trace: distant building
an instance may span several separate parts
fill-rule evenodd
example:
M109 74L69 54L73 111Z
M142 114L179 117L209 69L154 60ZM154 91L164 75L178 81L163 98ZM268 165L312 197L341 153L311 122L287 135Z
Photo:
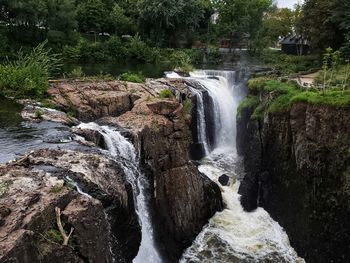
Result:
M282 40L280 42L282 52L293 55L307 55L309 52L310 47L309 46L308 41L300 36L292 35L287 37L286 37Z

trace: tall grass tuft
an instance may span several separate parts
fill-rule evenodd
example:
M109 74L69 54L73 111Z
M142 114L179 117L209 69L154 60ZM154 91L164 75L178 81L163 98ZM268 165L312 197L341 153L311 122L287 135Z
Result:
M21 51L19 51L17 60L13 61L8 61L1 65L0 66L0 95L8 97L21 98L43 98L49 85L48 80L52 73L60 67L58 56L50 54L51 50L44 48L47 42L45 41L33 49L29 54L25 54Z

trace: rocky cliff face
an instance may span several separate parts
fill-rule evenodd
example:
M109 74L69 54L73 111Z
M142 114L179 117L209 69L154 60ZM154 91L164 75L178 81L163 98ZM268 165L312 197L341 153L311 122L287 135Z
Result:
M132 140L140 154L141 165L145 170L151 184L149 195L153 204L154 224L160 249L166 261L175 262L179 259L184 248L188 247L212 215L222 208L221 193L217 185L201 174L190 160L189 150L192 139L190 130L191 122L191 116L183 110L182 100L190 96L186 83L181 80L161 80L149 81L145 84L127 84L120 82L85 84L79 84L80 87L63 85L51 92L54 103L59 105L66 110L73 108L77 110L77 116L85 120L100 118L97 122L121 128L126 136ZM100 146L104 148L104 143L100 136L88 131L79 131L81 135ZM174 98L162 99L157 96L158 92L164 89L171 89L174 94ZM120 103L119 96L129 97L128 103Z
M129 186L125 181L122 171L117 164L97 154L58 150L38 150L14 162L0 166L0 240L0 262L103 262L113 262L111 252L118 253L117 262L128 262L136 255L140 241L139 227L136 215L133 208L133 198ZM67 235L74 228L67 247L62 245L63 239L58 227L55 211L56 206L62 210L61 219ZM90 195L79 193L76 188L75 182L79 182L82 191L88 192ZM118 241L111 244L111 235Z
M348 130L350 121L350 107L337 108L329 106L300 103L295 103L290 109L278 114L265 113L262 121L251 121L252 109L246 108L242 110L241 117L238 121L238 136L237 140L238 150L244 157L247 174L242 183L240 189L242 205L248 210L254 209L259 205L264 207L286 230L292 243L299 255L305 258L307 262L350 262L350 178L349 159L350 135Z

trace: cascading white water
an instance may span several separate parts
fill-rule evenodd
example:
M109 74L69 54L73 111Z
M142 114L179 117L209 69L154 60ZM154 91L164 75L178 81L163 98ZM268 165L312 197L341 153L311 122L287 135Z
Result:
M132 186L135 199L135 206L141 227L142 237L140 247L137 255L133 261L135 263L142 263L146 262L159 263L163 262L155 246L154 240L153 229L151 221L151 217L149 212L148 201L146 197L146 190L148 187L148 182L144 175L140 170L138 166L138 158L136 150L132 144L116 130L107 126L101 126L95 123L82 123L77 128L94 130L103 135L106 144L110 155L115 158L118 158L118 162L122 167L128 181Z
M290 245L288 237L281 226L275 221L270 216L263 208L259 208L255 211L250 213L244 211L240 203L238 191L239 184L238 179L240 171L240 160L236 152L236 113L240 98L242 97L236 89L240 83L235 83L235 73L224 71L196 71L191 74L191 79L200 83L212 99L214 104L213 111L216 124L215 135L215 145L213 151L202 160L199 170L220 186L226 208L221 212L216 213L198 236L191 246L184 253L180 262L199 262L204 263L221 262L304 262ZM231 177L229 186L221 186L217 180L223 173ZM200 135L206 131L206 122L198 126L199 138L206 138L206 134ZM197 105L197 111L204 115L203 108L208 105ZM202 91L191 88L194 94L199 98ZM180 76L171 73L170 77L176 78ZM205 118L199 117L198 120L206 121Z
M219 75L219 71L216 71L215 78L208 78L211 76L206 74L214 71L194 71L196 72L191 73L191 77L194 78L206 89L213 100L214 106L213 112L216 124L215 127L215 143L214 147L216 151L229 151L235 148L235 140L236 130L235 119L237 107L237 102L234 100L232 90L234 86L230 84L229 80L224 77ZM224 75L229 76L230 74L224 71Z

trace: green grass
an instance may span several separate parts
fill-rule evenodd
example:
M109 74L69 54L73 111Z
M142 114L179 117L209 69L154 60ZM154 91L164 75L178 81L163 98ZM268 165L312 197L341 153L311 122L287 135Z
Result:
M266 81L269 79L265 77L256 77L258 78L253 78L248 81L248 85L249 91L255 93L263 90L266 84Z
M292 97L291 100L292 103L297 102L306 102L314 104L319 104L335 106L341 107L346 106L350 106L350 90L344 90L346 91L338 90L326 90L323 94L323 92L308 91L300 93Z
M251 119L256 120L262 119L264 112L279 113L289 110L293 103L302 102L339 107L350 106L350 89L344 90L337 88L330 88L325 91L314 89L307 90L298 86L296 83L291 81L287 82L283 82L276 80L260 78L249 80L249 89L250 93L255 95L250 95L245 99L242 102L238 108L238 113L237 117L241 119L241 113L244 108L250 108L254 110ZM264 97L269 99L264 101L264 105L259 102L258 93L262 93Z
M259 104L259 100L257 96L253 96L249 95L241 102L237 110L237 118L239 119L241 118L242 110L248 108L255 109Z
M171 90L169 89L164 89L160 91L159 96L161 98L169 98L173 97L173 94Z
M135 74L136 73L132 73L126 72L128 73L124 73L119 76L119 80L131 82L136 83L143 83L145 82L145 78L141 73Z

